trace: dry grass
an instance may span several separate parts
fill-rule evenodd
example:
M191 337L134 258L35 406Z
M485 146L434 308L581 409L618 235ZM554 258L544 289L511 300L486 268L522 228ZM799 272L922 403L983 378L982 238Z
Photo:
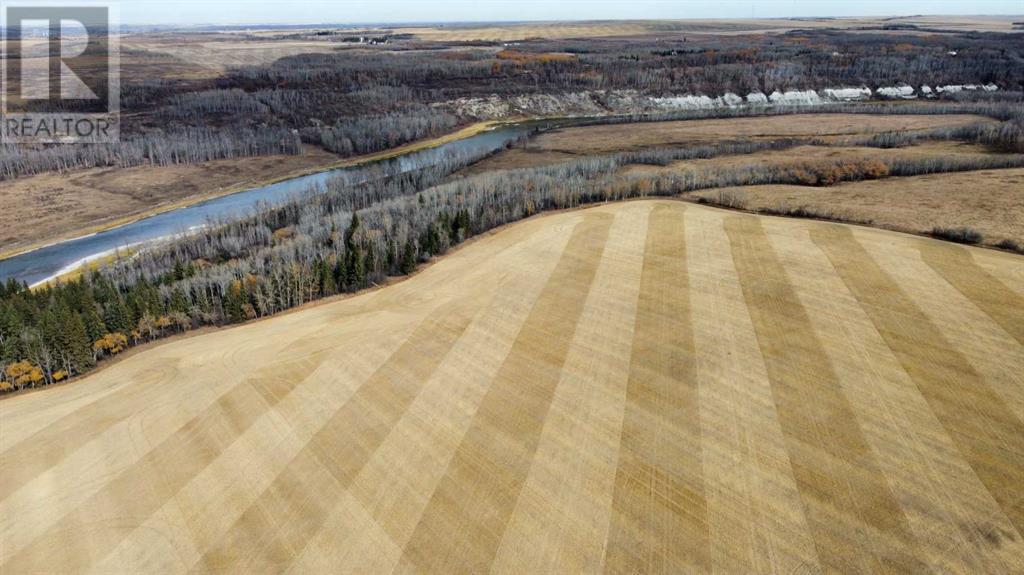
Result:
M133 217L255 186L264 181L290 173L326 165L338 161L336 156L311 147L301 156L277 156L221 160L200 164L162 167L100 168L81 170L63 174L51 173L0 182L0 198L4 207L0 212L0 244L5 252L78 235L107 227Z
M700 120L591 126L572 128L545 133L531 140L527 146L506 150L472 166L466 173L480 173L492 170L544 166L574 159L584 156L668 146L694 146L734 140L767 140L789 138L813 137L828 140L840 140L852 136L899 130L914 131L940 127L992 122L989 118L967 115L938 116L896 115L883 116L850 114L803 114L788 116ZM827 147L810 153L816 156L829 155ZM792 152L785 151L764 157L782 157ZM736 162L749 161L750 156L736 156ZM956 150L967 151L969 146ZM723 157L715 161L729 161ZM811 148L800 148L803 153Z
M953 228L968 227L981 233L985 244L994 245L1007 238L1024 244L1024 168L949 174L941 174L846 183L830 187L812 187L781 185L755 186L696 192L689 197L715 199L721 193L737 193L746 200L746 208L753 210L787 207L806 207L819 213L832 213L851 220L871 220L875 226L926 235L936 228Z
M881 231L808 221L758 217L667 201L638 201L535 218L468 245L403 283L241 327L172 342L135 355L71 385L0 400L0 568L5 572L446 572L880 572L1009 573L1024 569L1024 331L1024 258Z
M182 34L166 36L143 36L129 37L124 43L124 49L150 55L154 58L170 59L212 76L222 73L231 67L267 65L281 58L310 53L328 53L344 47L338 44L325 41L272 39L264 40L246 40L224 35L201 34L197 35Z
M493 126L492 122L479 122L441 136L410 143L390 150L344 159L316 147L306 145L302 156L272 156L221 160L197 164L161 167L99 168L74 171L66 174L51 173L0 182L0 247L0 257L6 257L49 243L115 227L157 213L169 211L221 196L320 171L376 161L440 145L477 134Z
M581 154L594 154L662 146L691 145L709 143L723 140L766 139L844 136L904 130L909 131L995 121L990 119L971 115L874 115L852 114L800 114L796 115L605 125L570 128L540 135L530 146L535 150Z
M915 159L959 157L963 158L989 156L990 152L983 146L956 142L935 141L909 147L891 149L851 146L799 146L788 149L702 159L671 162L668 166L646 165L629 165L622 171L627 174L636 174L681 171L691 169L719 167L723 168L752 165L768 167L776 165L790 165L796 163L809 163L839 161L855 161L890 158L895 159Z
M928 28L963 31L1012 32L1014 16L929 16L927 17L882 18L728 19L660 20L656 21L627 20L623 21L544 22L504 23L477 25L448 25L424 27L400 27L393 30L399 33L411 33L424 40L435 41L512 41L530 38L546 38L550 39L637 36L670 36L680 34L735 35L744 34L783 33L797 29L880 27L893 24L910 24ZM895 34L908 34L903 30L891 32Z

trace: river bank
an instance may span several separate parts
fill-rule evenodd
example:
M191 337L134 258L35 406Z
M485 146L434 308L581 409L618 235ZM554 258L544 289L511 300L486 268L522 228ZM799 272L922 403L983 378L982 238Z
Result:
M94 225L73 228L53 236L10 249L0 250L0 261L131 224L141 220L231 195L318 173L376 162L439 146L476 135L503 123L498 121L478 121L446 134L436 137L414 142L384 151L349 158L339 159L332 154L321 151L314 156L312 164L294 168L288 163L289 157L273 158L245 158L238 160L222 160L217 162L227 164L257 161L278 163L284 169L278 170L271 166L268 174L262 177L246 179L211 190L189 195L179 200L171 201ZM58 173L49 177L62 177Z

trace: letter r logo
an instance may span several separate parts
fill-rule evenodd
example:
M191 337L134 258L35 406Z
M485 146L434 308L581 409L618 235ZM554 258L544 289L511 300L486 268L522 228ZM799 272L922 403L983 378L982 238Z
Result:
M111 67L109 37L110 15L108 6L78 5L62 6L19 5L4 7L5 59L4 89L6 97L29 101L47 100L56 103L71 100L88 100L96 102L96 110L109 110Z
M0 0L0 28L2 44L0 59L0 114L5 120L0 130L0 142L25 144L58 143L63 144L113 142L118 140L120 81L119 74L119 28L117 22L117 0Z

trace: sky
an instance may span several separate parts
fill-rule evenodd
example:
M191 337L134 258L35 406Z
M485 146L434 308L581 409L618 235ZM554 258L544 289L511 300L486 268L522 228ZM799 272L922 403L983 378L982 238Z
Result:
M657 19L777 17L918 15L925 14L1024 14L1024 0L517 0L238 0L120 0L121 21L126 24L315 24L504 21L539 20Z

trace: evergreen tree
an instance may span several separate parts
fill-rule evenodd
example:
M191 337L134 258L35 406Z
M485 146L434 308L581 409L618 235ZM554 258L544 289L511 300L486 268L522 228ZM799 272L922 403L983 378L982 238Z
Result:
M187 313L189 309L189 304L184 292L180 286L176 286L166 307L169 313Z
M172 275L174 280L179 281L186 278L186 274L185 267L181 261L182 260L176 260L173 268Z
M246 299L243 293L242 283L238 280L233 280L228 288L224 298L224 312L227 320L231 323L243 322L247 319L244 310L244 306Z
M366 253L364 261L365 276L366 280L372 281L376 277L377 269L377 259L374 250L370 249Z
M320 260L317 265L318 270L317 274L320 293L324 296L328 296L337 293L337 286L334 275L334 271L327 260Z
M69 308L65 302L55 299L44 313L41 323L42 341L56 357L60 368L68 375L82 372L92 365L93 361L90 342L80 316Z
M366 276L365 265L365 257L361 249L355 247L349 254L349 261L347 264L347 287L355 289L361 288L365 283Z
M24 358L24 352L20 335L25 326L20 315L12 305L0 304L0 363L10 363Z
M129 308L124 300L120 295L115 293L112 300L106 305L106 313L104 317L104 322L108 331L122 333L127 335L133 329L134 325Z
M89 337L82 318L78 313L70 312L67 328L68 332L68 353L70 361L71 373L78 374L85 372L95 364L95 359L91 347L92 342Z
M388 242L388 248L386 258L386 268L389 273L393 271L398 263L398 257L396 247L396 242Z
M402 275L409 275L416 269L416 250L414 242L410 239L407 242L403 252L402 261L400 271Z
M81 313L81 320L83 324L85 332L89 341L94 342L101 338L106 333L106 329L104 323L95 306L93 306Z
M338 257L333 271L334 279L336 284L341 290L345 290L348 286L347 281L348 281L347 264L346 266L347 257Z

